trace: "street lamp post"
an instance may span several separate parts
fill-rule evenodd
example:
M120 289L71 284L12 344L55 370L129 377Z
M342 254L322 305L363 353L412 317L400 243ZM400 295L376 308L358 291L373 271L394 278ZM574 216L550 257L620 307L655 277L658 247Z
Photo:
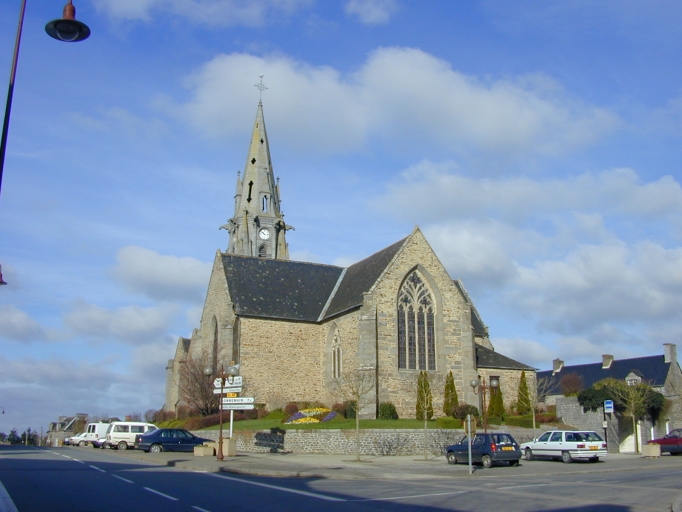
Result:
M223 448L223 414L222 416L223 406L222 401L224 393L224 389L226 381L230 376L237 376L239 373L239 365L235 365L227 368L227 372L221 367L217 376L220 380L219 411L219 434L218 447L216 455L217 460L224 461ZM213 367L206 367L203 374L209 377L213 376ZM232 435L232 429L233 411L230 409L230 439Z
M487 425L488 427L487 418L486 395L487 391L497 388L500 383L496 380L491 380L490 385L486 384L485 377L481 377L481 379L473 379L470 381L470 385L473 389L473 393L481 395L482 403L484 425L484 433L487 433Z

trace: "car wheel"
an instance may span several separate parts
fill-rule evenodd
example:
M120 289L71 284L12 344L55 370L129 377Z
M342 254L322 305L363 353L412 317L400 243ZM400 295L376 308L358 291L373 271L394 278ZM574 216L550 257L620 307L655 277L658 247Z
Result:
M534 459L534 455L531 449L530 448L526 448L525 453L525 458L527 461L531 461Z
M492 467L493 463L492 458L488 455L483 455L481 459L482 464L484 468L488 469Z
M79 447L84 447L88 444L84 441L80 441L79 443Z
M457 462L456 457L454 452L448 452L446 456L448 464L456 464Z
M513 460L509 462L511 467L515 466L518 466L519 464L519 460Z
M561 458L562 462L567 464L572 462L572 457L569 452L565 451L563 452L562 453Z
M158 444L154 444L150 447L149 451L152 453L161 453L162 451L162 446Z
M595 463L599 461L599 457L593 457L589 459L590 462Z
M124 441L120 441L117 446L118 449L121 450L127 450L128 448L128 444Z

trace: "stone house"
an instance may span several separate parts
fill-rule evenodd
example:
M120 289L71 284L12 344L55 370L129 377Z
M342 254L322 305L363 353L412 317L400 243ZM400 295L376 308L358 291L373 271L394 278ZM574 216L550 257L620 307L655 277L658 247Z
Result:
M534 382L534 369L495 352L486 328L461 282L450 277L418 226L405 238L348 267L290 261L286 232L293 228L287 225L281 212L279 183L274 177L262 107L259 103L243 176L238 174L233 217L223 227L230 235L227 251L216 253L200 323L189 338L179 338L174 358L168 362L165 409L172 411L182 404L180 386L181 366L191 360L208 359L215 369L238 362L246 386L244 393L270 409L295 401L319 401L329 406L343 399L334 393L332 384L344 371L362 369L374 374L377 384L370 402L361 412L362 417L375 418L380 403L392 401L401 417L415 417L416 379L422 369L435 378L432 390L436 415L442 410L444 378L452 370L460 402L481 406L481 397L468 384L473 379L497 380L507 406L516 401L520 372L525 369L530 387Z
M565 397L559 394L561 377L571 374L579 377L583 390L606 378L613 378L635 384L642 382L648 383L671 403L666 415L654 424L649 418L638 423L637 444L640 448L650 439L661 437L673 429L682 427L682 372L677 360L676 345L668 343L664 345L664 354L619 360L608 354L602 355L602 363L594 363L566 366L561 359L554 359L552 370L537 372L537 379L551 380L555 383L554 392L546 397L545 403L556 405L558 415L564 422L577 428L593 430L599 432L603 429L610 440L609 449L615 451L632 452L636 448L631 419L622 417L618 414L605 414L602 407L598 412L584 412L578 403L576 397Z

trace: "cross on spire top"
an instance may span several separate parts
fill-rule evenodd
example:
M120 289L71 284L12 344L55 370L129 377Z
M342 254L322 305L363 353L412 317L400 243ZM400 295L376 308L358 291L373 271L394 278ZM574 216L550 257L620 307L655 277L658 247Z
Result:
M268 88L263 84L263 80L264 74L262 73L259 75L260 81L258 84L254 84L254 85L259 91L259 101L262 101L262 94L263 90L267 90Z

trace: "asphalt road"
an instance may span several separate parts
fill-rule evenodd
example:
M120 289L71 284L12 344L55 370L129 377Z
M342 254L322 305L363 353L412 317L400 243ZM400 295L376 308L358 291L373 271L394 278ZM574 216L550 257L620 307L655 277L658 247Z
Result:
M260 477L196 471L159 465L101 450L0 447L0 480L19 512L46 511L54 512L127 511L261 511L374 510L397 511L488 511L667 511L676 497L682 493L682 468L651 468L635 471L612 471L606 462L600 472L555 474L542 477L518 474L500 466L493 477L437 478L430 480L351 480ZM0 499L0 512L9 512L8 501Z

